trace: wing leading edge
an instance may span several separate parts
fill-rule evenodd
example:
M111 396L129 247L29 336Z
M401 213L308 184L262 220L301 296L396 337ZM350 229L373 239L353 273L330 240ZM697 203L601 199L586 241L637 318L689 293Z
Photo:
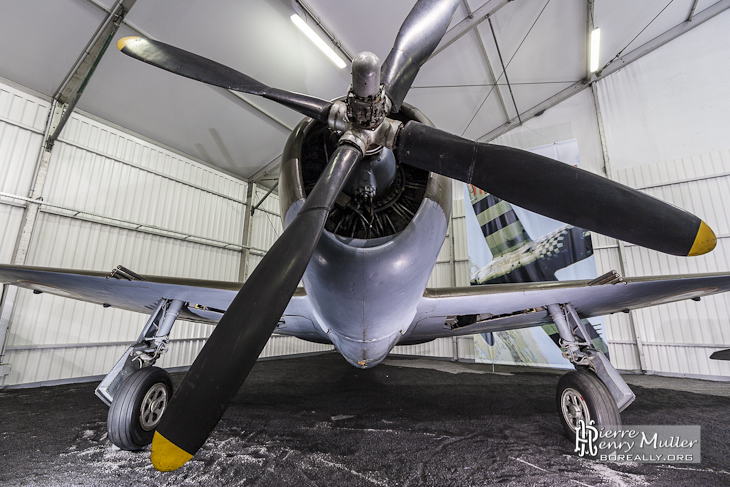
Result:
M586 318L688 299L695 299L723 292L730 291L730 273L626 278L624 284L587 285L591 280L504 284L442 289L427 289L422 298L413 324L400 343L416 343L443 337L456 336L521 328L550 323L552 319L546 309L546 305L571 303L582 318Z
M553 322L546 309L547 304L571 303L581 317L585 318L705 296L730 291L730 273L626 278L624 284L588 285L589 280L505 284L426 290L419 304L416 315L409 330L399 343L403 344L423 342L438 338L529 327ZM215 323L233 299L241 284L233 282L150 276L144 276L144 280L108 279L106 272L0 265L0 282L42 292L147 314L153 310L161 298L181 300L189 304L179 318ZM292 298L276 332L315 341L329 341L314 323L311 303L301 287Z
M240 289L241 283L236 282L153 276L143 276L144 280L111 279L109 273L96 271L59 269L25 266L0 265L0 283L17 286L31 290L147 314L153 311L161 299L178 299L187 303L180 314L180 319L216 323ZM303 288L299 288L289 303L277 333L299 336L306 339L322 341L323 337L311 320L311 306Z

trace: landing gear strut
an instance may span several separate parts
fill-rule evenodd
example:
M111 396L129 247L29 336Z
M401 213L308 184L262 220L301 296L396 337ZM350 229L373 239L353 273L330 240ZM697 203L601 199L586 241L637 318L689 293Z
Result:
M560 334L564 357L571 361L577 370L566 374L559 380L556 399L560 421L567 436L574 442L577 431L582 421L587 426L592 425L600 431L602 428L617 427L621 425L620 413L633 402L635 396L623 379L601 351L597 350L584 337L590 336L572 304L548 304L548 309Z
M108 415L107 424L109 438L112 443L123 450L138 450L151 443L155 429L171 398L173 390L171 378L166 371L153 365L167 349L170 331L184 303L179 300L166 300L162 299L146 324L136 343L130 346L111 371L102 381L96 389L96 395L110 407Z

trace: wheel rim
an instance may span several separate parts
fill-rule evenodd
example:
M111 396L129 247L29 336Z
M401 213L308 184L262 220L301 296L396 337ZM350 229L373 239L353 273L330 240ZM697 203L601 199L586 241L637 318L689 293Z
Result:
M567 388L562 392L561 399L561 410L565 421L574 433L578 427L578 423L582 420L586 425L590 424L591 419L587 404L580 393L576 390L572 388Z
M161 418L168 404L168 390L165 384L161 383L156 383L148 391L145 396L140 407L140 425L144 431L149 431L155 429Z

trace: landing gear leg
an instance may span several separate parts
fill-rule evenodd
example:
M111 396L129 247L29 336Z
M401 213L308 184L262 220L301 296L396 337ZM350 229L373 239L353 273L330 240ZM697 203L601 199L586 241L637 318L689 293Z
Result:
M96 389L96 395L110 407L107 424L109 437L113 444L124 450L138 450L151 443L154 431L172 395L172 382L168 373L163 369L152 366L167 349L170 331L184 303L179 300L162 300L150 317L136 343L130 346L111 371L102 381Z
M623 379L601 351L597 350L584 338L589 336L579 316L571 304L552 304L547 306L561 337L561 345L564 349L563 355L576 367L576 371L568 373L559 380L556 398L559 416L565 433L571 440L575 440L576 432L581 422L593 426L599 430L608 427L617 427L621 425L620 413L633 402L635 396Z

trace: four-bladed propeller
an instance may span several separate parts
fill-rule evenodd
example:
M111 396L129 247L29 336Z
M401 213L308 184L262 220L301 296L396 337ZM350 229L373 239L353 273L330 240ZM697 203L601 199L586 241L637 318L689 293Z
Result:
M213 85L269 98L330 126L334 131L343 132L339 145L299 213L263 259L228 308L176 392L157 429L152 446L152 462L158 470L174 470L189 460L207 439L245 379L283 313L310 260L334 202L353 170L369 146L387 146L395 151L399 162L471 183L506 200L558 220L674 255L697 255L712 250L716 238L707 225L694 215L607 179L526 151L470 141L412 121L403 127L400 123L383 117L388 106L397 111L420 69L442 39L460 0L418 0L403 24L393 47L379 72L388 101L384 103L368 84L378 75L371 53L361 57L353 71L355 91L348 96L348 105L272 88L226 66L166 44L142 38L123 38L117 45L122 52L160 68Z

